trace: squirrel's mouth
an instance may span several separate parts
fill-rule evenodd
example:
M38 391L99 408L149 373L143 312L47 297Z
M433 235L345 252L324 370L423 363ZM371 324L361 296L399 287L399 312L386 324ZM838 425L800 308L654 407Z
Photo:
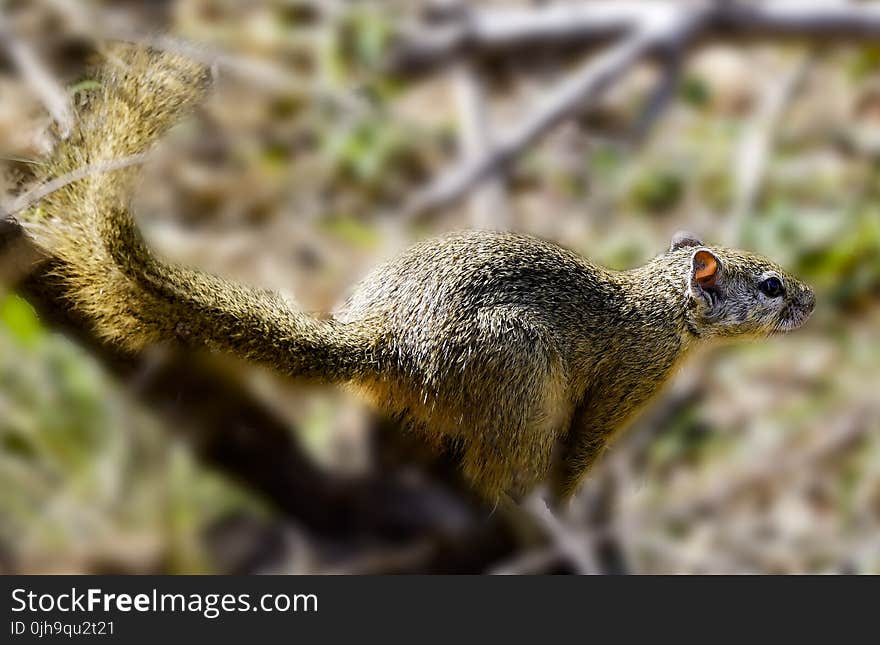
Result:
M774 333L784 333L798 328L804 324L809 318L814 308L812 302L809 305L801 307L790 307L777 325Z

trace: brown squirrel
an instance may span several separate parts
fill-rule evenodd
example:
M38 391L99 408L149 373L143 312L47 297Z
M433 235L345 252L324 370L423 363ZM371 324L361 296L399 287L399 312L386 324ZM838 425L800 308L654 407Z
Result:
M814 308L813 291L773 263L751 253L705 245L691 234L677 234L669 250L644 266L623 272L608 270L550 242L514 233L475 231L458 233L419 244L366 277L332 319L316 319L296 310L277 293L240 286L214 276L163 262L144 244L128 206L132 169L94 174L54 192L20 218L32 238L61 261L61 274L75 306L90 316L101 336L134 350L155 342L173 342L227 352L292 376L352 385L381 409L404 420L433 443L453 445L460 454L464 476L489 500L524 493L548 477L558 498L568 498L611 437L659 389L688 350L704 339L732 336L761 336L797 328ZM200 99L208 83L203 66L171 54L123 49L107 65L73 136L60 144L46 168L46 179L86 166L142 152Z

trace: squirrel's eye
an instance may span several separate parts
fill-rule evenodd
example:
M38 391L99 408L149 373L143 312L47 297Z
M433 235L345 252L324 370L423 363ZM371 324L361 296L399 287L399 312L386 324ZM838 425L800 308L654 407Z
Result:
M759 283L759 288L766 296L774 298L780 296L783 292L783 286L781 280L775 277L770 277Z

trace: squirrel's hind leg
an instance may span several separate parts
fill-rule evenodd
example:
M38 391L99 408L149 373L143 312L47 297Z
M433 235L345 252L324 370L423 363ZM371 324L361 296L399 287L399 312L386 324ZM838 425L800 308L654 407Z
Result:
M529 492L547 476L557 440L568 427L573 411L564 363L559 352L540 326L530 325L528 317L506 310L500 312L496 310L490 320L491 324L483 326L480 343L494 351L483 352L480 362L466 375L462 384L469 391L476 414L466 420L472 425L461 429L464 474L488 500L498 500L504 495L517 497Z

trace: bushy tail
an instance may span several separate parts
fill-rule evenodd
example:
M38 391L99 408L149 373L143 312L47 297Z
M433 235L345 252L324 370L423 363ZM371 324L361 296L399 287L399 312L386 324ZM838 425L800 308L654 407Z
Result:
M88 97L85 109L77 115L77 124L70 137L59 145L44 169L44 181L86 169L86 176L51 193L19 218L28 234L49 253L61 261L60 270L74 304L94 320L98 332L108 339L135 349L160 338L164 331L143 321L145 293L127 274L126 266L118 266L105 239L114 224L123 225L136 233L126 206L135 171L133 167L104 173L100 167L146 151L163 133L200 100L207 84L202 66L179 57L131 48L114 50L97 78L98 86ZM135 244L142 246L138 235Z
M99 88L91 95L72 135L60 145L45 169L45 180L90 167L84 178L68 183L19 217L27 233L60 263L59 275L66 284L73 304L93 320L98 334L133 351L151 343L173 341L231 352L244 358L271 365L282 372L327 380L348 380L361 371L367 351L363 335L354 328L331 321L317 320L295 310L276 293L239 286L217 277L160 262L146 246L129 210L129 196L135 172L132 167L110 171L100 171L121 159L144 152L203 97L208 83L205 67L177 55L125 47L114 52L98 78Z

